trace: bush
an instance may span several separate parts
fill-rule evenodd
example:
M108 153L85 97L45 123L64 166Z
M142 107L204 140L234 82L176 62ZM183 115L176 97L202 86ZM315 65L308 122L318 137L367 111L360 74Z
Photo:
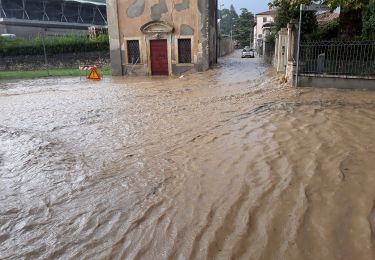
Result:
M368 6L364 8L363 13L363 23L362 34L363 38L368 39L374 39L375 37L375 3L371 2Z
M338 37L339 36L340 28L339 19L336 19L326 24L319 29L320 39L323 40L330 40Z
M0 56L15 56L38 55L44 55L43 40L45 45L46 51L48 55L63 53L89 52L98 51L102 51L109 50L109 44L108 35L102 33L97 39L93 40L88 39L86 36L79 35L61 36L45 37L44 39L41 37L36 37L30 40L20 39L22 38L9 39L0 36Z
M276 39L276 34L277 33L273 32L272 33L266 36L265 38L265 42L267 43L271 43L271 44L275 43Z
M310 34L306 35L305 40L308 41L327 41L331 40L336 39L339 37L339 33L340 29L339 20L335 19L324 25L318 28L318 30Z

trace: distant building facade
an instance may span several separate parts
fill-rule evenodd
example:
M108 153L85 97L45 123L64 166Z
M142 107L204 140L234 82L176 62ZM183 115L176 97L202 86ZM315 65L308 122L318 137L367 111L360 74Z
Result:
M203 71L208 69L217 61L217 0L178 0L174 1L158 0L107 0L107 9L111 54L111 63L113 75L124 75L128 74L143 75L178 75L190 71Z
M256 25L254 28L254 48L258 50L260 53L263 49L263 43L265 39L271 32L274 26L274 23L276 15L276 11L274 10L270 10L268 11L256 14Z
M41 34L52 35L81 34L88 34L88 27L93 26L104 31L107 26L106 7L105 0L0 0L0 34L14 34L19 37L30 38Z

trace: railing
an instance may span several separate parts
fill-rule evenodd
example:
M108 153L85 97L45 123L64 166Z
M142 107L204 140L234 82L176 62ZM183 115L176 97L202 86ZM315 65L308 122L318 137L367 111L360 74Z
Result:
M306 74L319 74L345 76L355 76L370 77L375 76L375 41L326 41L324 42L307 42L301 43L300 50L300 58L299 73Z

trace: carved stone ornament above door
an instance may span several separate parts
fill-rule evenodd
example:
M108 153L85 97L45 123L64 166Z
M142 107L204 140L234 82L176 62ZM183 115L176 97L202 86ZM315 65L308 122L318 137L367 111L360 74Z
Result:
M153 22L149 22L143 25L140 29L144 34L158 34L173 33L174 29L171 25L165 22L161 21L151 21Z

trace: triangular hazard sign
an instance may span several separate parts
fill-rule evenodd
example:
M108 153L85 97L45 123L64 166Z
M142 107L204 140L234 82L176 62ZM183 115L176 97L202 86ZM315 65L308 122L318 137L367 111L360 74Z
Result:
M100 74L97 72L96 68L93 68L90 72L90 73L87 78L91 80L101 80Z

